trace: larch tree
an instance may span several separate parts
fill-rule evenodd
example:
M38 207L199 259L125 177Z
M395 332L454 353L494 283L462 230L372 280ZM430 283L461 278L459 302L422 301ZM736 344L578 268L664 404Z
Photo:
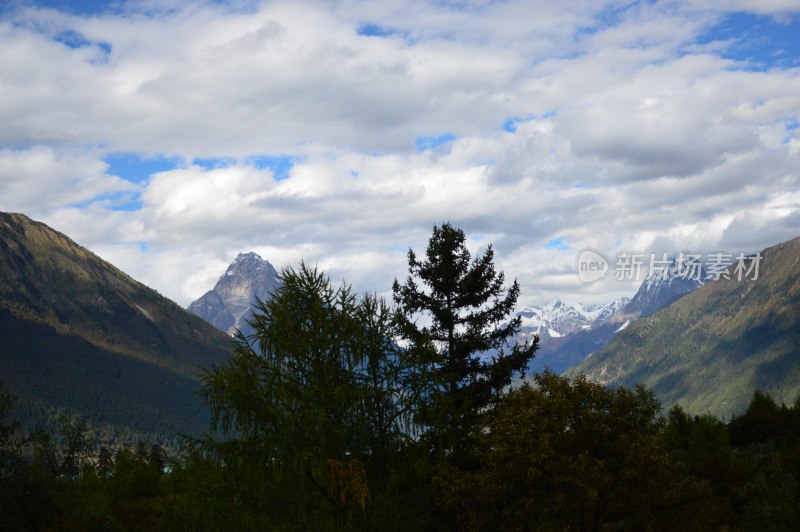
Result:
M240 513L261 527L271 526L322 529L343 527L354 519L364 519L367 503L388 482L391 458L411 432L406 393L400 384L403 373L392 332L390 307L373 295L356 296L345 283L336 289L326 275L301 263L299 269L285 268L280 275L282 284L268 301L258 303L250 323L255 332L249 337L238 335L231 361L206 373L204 391L212 412L212 423L226 438L206 443L223 460L226 472L237 472L230 486L234 503L242 505Z

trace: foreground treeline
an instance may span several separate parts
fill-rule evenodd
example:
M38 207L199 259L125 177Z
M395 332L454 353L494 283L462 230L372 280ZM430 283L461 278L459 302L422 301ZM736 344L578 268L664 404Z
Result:
M423 259L409 251L409 278L394 284L394 307L374 296L353 294L346 285L334 286L325 275L304 265L281 272L282 287L255 312L253 337L237 337L231 361L204 374L204 395L213 412L209 437L187 442L184 452L168 460L158 446L118 450L89 449L81 422L65 420L59 435L21 436L8 418L11 396L0 395L0 530L732 530L792 530L800 518L800 403L779 407L768 397L756 393L747 412L725 424L710 416L692 417L675 407L663 418L658 403L647 389L610 390L579 377L573 381L548 373L536 376L530 384L508 387L534 354L537 344L512 345L520 319L509 320L520 289L515 281L507 288L503 274L494 270L492 248L472 259L463 232L447 224L435 229Z
M3 415L0 427L0 530L579 530L795 530L800 518L800 404L781 406L757 392L746 412L726 425L711 416L689 416L676 406L665 418L658 416L658 403L644 389L612 391L579 378L573 382L549 373L535 377L535 386L525 386L503 395L471 440L472 463L458 466L433 454L427 441L400 438L382 455L370 449L340 455L341 460L324 457L325 436L280 450L283 460L269 461L270 450L245 439L232 441L221 455L195 449L169 461L158 446L138 446L113 452L86 448L79 424L67 422L56 442L42 433L23 443ZM5 392L0 399L4 415L10 399ZM361 433L364 439L380 437Z

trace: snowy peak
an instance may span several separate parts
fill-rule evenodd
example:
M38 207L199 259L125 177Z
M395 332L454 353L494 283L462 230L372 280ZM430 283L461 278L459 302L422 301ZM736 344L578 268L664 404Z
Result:
M522 327L541 336L546 335L553 337L560 337L580 329L581 326L586 325L586 318L575 308L557 299L545 305L536 305L522 309L518 314L522 319Z
M238 263L245 260L254 260L260 262L266 262L260 255L255 252L251 252L243 253L239 252L237 255L233 263L234 264Z
M648 291L661 290L674 284L690 286L697 288L704 284L705 271L697 256L682 252L667 256L655 257L651 268L638 291Z
M632 316L634 319L648 315L665 306L670 304L684 295L698 288L704 284L705 271L700 263L694 259L692 255L684 253L677 253L667 257L657 258L644 281L637 292L624 310L626 314Z
M613 316L625 308L631 300L627 296L613 299L611 302L604 305L593 305L585 307L587 314L590 318L593 326L601 325L609 322Z
M581 330L589 330L594 326L605 323L629 302L629 298L618 298L605 305L571 305L556 299L545 305L534 305L523 309L517 314L521 317L523 330L529 333L537 333L543 338L548 337L557 338L574 333Z
M568 305L558 300L543 306L535 305L522 310L519 314L522 319L522 326L518 340L528 340L538 332L541 341L540 349L528 369L535 372L548 368L559 373L580 363L593 353L602 349L611 338L625 330L639 318L650 314L671 303L702 285L705 272L692 255L678 253L670 257L654 257L653 266L633 298L622 297L603 305Z

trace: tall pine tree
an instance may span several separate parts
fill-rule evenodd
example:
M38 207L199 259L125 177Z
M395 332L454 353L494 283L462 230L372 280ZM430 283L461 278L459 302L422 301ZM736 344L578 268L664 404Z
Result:
M445 453L454 452L456 462L462 461L466 438L479 413L492 404L515 373L522 373L538 346L538 339L521 345L510 342L520 329L520 317L509 318L516 304L520 289L516 279L509 288L504 286L505 275L495 269L491 243L484 253L472 258L468 249L464 232L448 223L439 227L435 226L427 248L425 260L419 261L413 250L408 251L409 274L403 285L396 279L393 284L394 300L398 307L397 319L401 334L409 344L409 354L430 368L432 386L425 398L422 418L429 427L434 446Z

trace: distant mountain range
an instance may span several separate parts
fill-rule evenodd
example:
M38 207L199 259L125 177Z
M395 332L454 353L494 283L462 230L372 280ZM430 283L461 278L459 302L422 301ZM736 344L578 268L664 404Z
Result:
M199 370L228 359L231 340L224 334L54 230L23 215L0 213L0 379L19 400L18 412L27 426L53 425L60 414L77 415L91 422L105 440L145 437L162 441L173 438L176 432L200 435L209 428L209 413L199 393Z
M600 349L617 333L639 318L647 315L702 285L702 281L686 278L673 257L666 271L650 272L633 298L618 298L605 305L570 305L557 299L545 305L532 305L517 312L522 319L522 329L516 341L530 340L535 334L540 336L540 348L527 369L531 372L537 372L547 368L560 373L580 363L590 354ZM267 300L279 285L278 272L269 262L253 252L240 253L221 276L213 288L188 306L189 311L229 334L239 330L248 335L253 332L247 323L256 300Z
M144 438L165 443L177 433L200 435L210 426L207 408L199 395L199 371L226 360L232 347L229 335L238 328L249 334L247 320L256 299L266 300L279 285L276 268L255 253L240 253L219 279L215 287L189 306L189 312L133 279L58 232L23 215L0 213L0 379L20 400L17 412L26 425L53 428L60 414L77 415L91 422L97 439L118 442ZM605 305L569 305L559 300L521 310L522 328L519 339L540 335L542 345L529 369L537 372L545 368L574 375L583 371L590 379L615 386L632 386L641 382L655 391L666 407L677 402L693 413L709 412L726 418L742 410L756 388L788 403L800 392L800 238L763 251L759 279L703 281L685 277L675 261L665 271L651 272L632 299L622 298Z
M188 311L231 335L240 330L246 335L252 333L252 329L247 322L251 315L252 309L257 300L267 301L273 291L280 286L277 270L268 262L253 252L239 254L226 270L212 289L188 306Z
M757 280L746 276L739 280L733 265L728 271L729 279L722 278L697 289L658 311L637 321L618 334L601 350L569 372L573 375L582 372L595 381L615 386L631 386L641 383L652 389L667 407L676 403L694 413L708 412L726 418L742 412L755 389L771 394L776 400L791 403L800 391L800 238L763 250Z
M561 338L582 330L588 330L595 326L606 323L629 302L630 298L618 298L605 305L594 305L584 306L580 304L573 306L556 299L547 305L526 307L516 314L522 317L522 325L525 331L547 338Z
M527 307L518 313L522 318L522 329L518 340L526 340L538 333L540 340L540 348L527 368L531 374L547 369L560 373L582 362L591 354L603 348L614 335L624 330L632 323L675 301L703 285L702 274L698 276L688 276L674 254L667 267L649 272L632 299L618 298L605 305L578 305L572 306L558 300L547 305Z

